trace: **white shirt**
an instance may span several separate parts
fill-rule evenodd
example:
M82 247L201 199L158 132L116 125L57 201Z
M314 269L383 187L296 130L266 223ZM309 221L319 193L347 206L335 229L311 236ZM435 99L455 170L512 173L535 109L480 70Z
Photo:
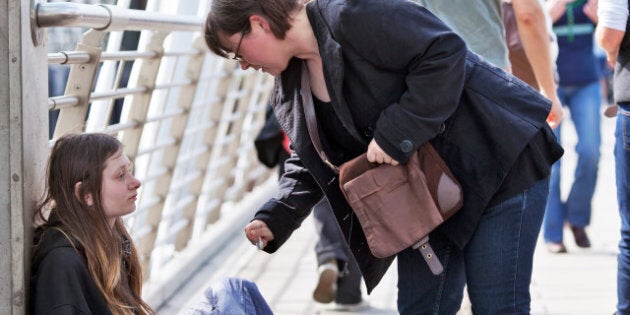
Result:
M626 30L626 25L628 18L629 14L628 9L628 0L600 0L598 3L598 24L604 27L617 30L624 31Z

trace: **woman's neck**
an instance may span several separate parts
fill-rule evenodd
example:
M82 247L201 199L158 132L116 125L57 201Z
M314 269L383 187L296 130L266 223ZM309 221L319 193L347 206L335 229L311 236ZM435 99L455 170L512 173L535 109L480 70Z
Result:
M285 39L287 43L292 44L292 55L298 58L306 60L316 59L320 59L319 49L317 41L311 25L306 12L306 6L303 6L293 17L292 27L287 31Z

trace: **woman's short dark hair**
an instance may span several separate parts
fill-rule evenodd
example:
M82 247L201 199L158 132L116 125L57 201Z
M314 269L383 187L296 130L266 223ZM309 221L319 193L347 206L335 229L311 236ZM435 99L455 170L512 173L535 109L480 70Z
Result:
M278 39L284 39L286 32L291 28L291 15L295 12L307 1L301 0L213 0L210 11L205 21L204 34L205 40L207 45L212 52L222 57L226 58L230 50L223 46L220 41L220 36L230 36L239 32L246 34L251 31L249 21L249 17L253 15L258 15L262 16L268 20L272 32Z

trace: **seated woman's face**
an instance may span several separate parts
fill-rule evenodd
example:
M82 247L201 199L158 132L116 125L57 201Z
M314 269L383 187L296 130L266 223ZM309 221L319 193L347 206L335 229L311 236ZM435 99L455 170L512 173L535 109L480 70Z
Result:
M104 209L105 215L111 223L118 217L131 213L136 210L137 191L141 183L132 173L132 164L126 154L120 151L106 160L106 166L103 172L103 178L101 194L101 202Z

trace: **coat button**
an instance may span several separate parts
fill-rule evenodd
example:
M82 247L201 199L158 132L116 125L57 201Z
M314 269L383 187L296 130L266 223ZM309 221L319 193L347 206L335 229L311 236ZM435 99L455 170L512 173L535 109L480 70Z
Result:
M407 153L412 151L413 149L413 144L412 142L408 140L405 140L400 143L400 147L401 151Z
M372 127L368 127L364 129L363 133L366 138L371 139L373 136L373 129Z

